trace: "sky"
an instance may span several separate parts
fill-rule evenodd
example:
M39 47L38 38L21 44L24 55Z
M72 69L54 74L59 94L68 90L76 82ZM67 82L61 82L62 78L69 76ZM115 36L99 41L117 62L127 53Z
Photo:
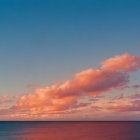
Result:
M140 57L140 17L139 0L90 0L4 0L0 0L0 62L1 66L0 79L0 120L125 120L140 120L140 75Z

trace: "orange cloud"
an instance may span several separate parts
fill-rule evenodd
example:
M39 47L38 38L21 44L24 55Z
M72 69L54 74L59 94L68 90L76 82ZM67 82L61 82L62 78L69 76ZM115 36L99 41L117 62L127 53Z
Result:
M61 112L70 111L71 111L75 109L79 109L89 105L91 104L84 104L79 101L79 99L84 99L85 97L89 97L97 95L102 93L111 91L113 89L122 89L128 83L129 79L129 72L133 71L139 68L140 66L140 61L139 57L133 56L128 55L130 54L123 54L123 55L108 59L105 61L101 62L101 67L98 69L88 69L75 74L74 73L73 80L68 80L59 85L55 84L51 86L41 87L37 87L33 93L20 97L19 101L18 102L13 108L18 109L24 109L31 113L32 114L46 113L46 114L58 112L57 113Z
M108 59L105 61L101 62L102 66L101 68L104 70L111 71L118 70L129 71L133 71L140 67L140 61L139 57L135 56L130 56L130 55L126 53L126 54L121 55L123 56L117 56L113 58Z

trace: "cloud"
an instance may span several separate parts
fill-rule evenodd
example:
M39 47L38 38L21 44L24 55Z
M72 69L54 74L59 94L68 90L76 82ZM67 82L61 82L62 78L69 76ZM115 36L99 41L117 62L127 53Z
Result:
M130 95L127 96L124 96L124 94L120 94L120 95L115 97L115 98L112 99L115 100L120 100L127 99L131 99L131 100L140 98L140 94L138 93Z
M117 70L122 70L127 72L129 71L133 71L140 67L140 61L139 57L135 56L130 56L130 55L126 53L126 54L121 55L123 56L116 56L113 58L108 59L105 61L101 62L102 66L101 68L104 70L112 71Z
M2 95L4 96L0 96L0 104L2 104L4 100L6 100L8 97L8 95Z
M131 95L126 98L133 99L139 99L140 98L140 94L136 93L136 94Z
M120 94L120 95L115 97L115 98L112 99L114 100L121 100L125 98L124 94Z
M140 85L136 84L137 85L133 85L132 87L138 89L136 88L140 88Z
M139 113L140 109L140 100L136 100L129 102L126 104L121 104L110 107L108 108L114 110L116 112L129 112L138 111Z
M110 100L111 99L105 100L107 101L103 100L101 101L103 102L97 102L96 105L100 107L102 112L114 113L114 115L119 112L122 113L128 112L126 113L139 112L140 114L140 94L138 93L134 93L136 94L127 95L121 94L117 96Z
M0 99L4 99L8 98L8 95L4 95L0 97Z
M34 92L30 94L21 96L19 99L17 104L13 106L13 108L18 110L23 109L27 110L29 113L34 114L44 113L48 114L57 112L58 113L60 112L71 111L74 109L81 108L86 106L90 106L90 104L81 102L80 99L84 99L86 97L92 97L98 95L102 93L111 91L113 89L121 90L122 89L126 86L129 81L129 72L131 72L137 70L140 66L140 61L139 57L133 56L128 55L127 53L120 56L115 56L114 58L110 58L102 62L101 63L101 67L98 69L88 69L75 74L74 75L72 80L67 80L61 84L53 84L52 86L40 87L35 88Z
M29 84L28 83L27 88L35 88L37 86L34 84Z

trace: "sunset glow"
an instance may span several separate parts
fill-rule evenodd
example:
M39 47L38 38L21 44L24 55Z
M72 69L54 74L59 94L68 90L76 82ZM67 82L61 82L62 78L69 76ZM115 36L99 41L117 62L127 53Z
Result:
M131 56L127 53L119 56L113 57L101 62L101 66L97 69L87 69L75 74L74 75L72 80L67 80L61 83L43 87L35 87L34 92L23 95L19 95L21 96L16 95L11 98L6 95L1 96L1 106L7 106L1 109L2 116L10 117L14 119L22 118L23 119L30 119L45 118L49 117L51 115L55 117L53 119L60 119L63 114L69 114L71 117L67 119L72 119L74 114L78 115L81 111L86 114L88 112L92 112L93 114L89 114L88 118L94 118L94 113L101 113L110 112L108 113L120 112L139 111L140 101L136 99L139 94L135 95L130 95L135 98L125 97L120 97L116 101L116 99L108 101L104 96L109 95L114 89L118 92L123 92L127 88L129 82L130 77L129 73L138 70L140 67L140 58L136 56ZM100 95L102 94L105 93L103 97L98 99L99 94ZM138 85L133 88L139 88Z
M114 1L96 0L44 0L0 0L0 16L1 20L0 25L0 66L0 121L11 121L16 120L21 121L26 120L53 121L66 120L75 121L80 120L84 121L103 120L140 120L140 31L140 14L139 1L121 0Z

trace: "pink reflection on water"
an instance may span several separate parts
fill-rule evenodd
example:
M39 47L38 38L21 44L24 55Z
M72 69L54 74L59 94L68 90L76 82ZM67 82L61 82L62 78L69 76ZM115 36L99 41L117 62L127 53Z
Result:
M21 135L20 136L15 138L15 139L22 140L134 140L133 130L131 126L126 123L114 122L113 123L109 122L44 122L46 123L41 122L43 123L38 123L38 125L32 127L32 126L23 130Z

